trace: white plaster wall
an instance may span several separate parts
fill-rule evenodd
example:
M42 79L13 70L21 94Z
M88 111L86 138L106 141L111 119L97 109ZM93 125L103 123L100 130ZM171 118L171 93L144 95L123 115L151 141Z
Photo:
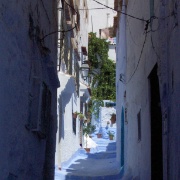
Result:
M117 128L116 127L116 123L111 125L111 119L110 121L111 117L111 116L114 112L116 115L116 108L114 107L101 107L100 110L100 119L101 125L102 127L106 127L108 120L109 122L111 127Z
M109 59L113 60L115 63L116 59L116 45L109 45L109 49L108 54Z
M117 110L116 115L116 121L117 127L121 127L121 113L122 105L124 108L124 95L123 97L124 91L124 84L122 84L119 80L120 74L125 74L126 64L126 46L125 41L126 43L125 23L125 16L123 15L122 15L120 20L119 18L119 25L116 36L116 46L117 50L116 63L116 106ZM117 162L119 163L119 167L121 167L120 163L121 157L121 144L120 146L121 140L121 128L117 128Z
M125 46L120 38L123 32L122 26L126 25L126 36L127 48L126 52L127 56L126 60L127 64L126 71L126 83L125 87L126 93L126 97L124 101L127 108L127 118L128 124L125 125L125 165L124 170L126 178L129 176L141 179L151 179L151 152L150 115L150 110L149 87L148 77L156 62L158 63L158 72L160 87L163 122L168 124L168 130L163 124L163 132L169 132L162 135L163 141L163 151L164 179L179 179L178 169L179 171L179 154L180 140L177 135L178 133L179 123L177 123L179 118L179 108L177 100L179 96L179 79L176 77L180 74L176 67L179 67L179 50L176 48L179 47L179 35L180 31L179 26L175 26L175 24L179 23L179 19L171 17L164 20L161 19L153 21L153 28L159 27L157 31L152 33L153 43L156 50L153 50L151 39L151 34L148 33L144 49L140 61L139 59L145 38L144 29L146 22L142 22L126 16L127 22L124 24L120 21L120 27L118 31L117 43L117 109L120 109L120 104L124 98L120 89L124 86L119 80L119 75L123 66L120 61L123 57L122 51ZM141 1L134 3L129 0L127 8L127 13L141 18L147 19L150 17L149 6L149 2ZM158 1L155 1L155 15L159 17L167 17L172 11L176 11L178 18L180 13L179 7L175 7L175 1L167 1L166 7ZM139 143L137 139L138 134L137 123L137 115L140 109L141 111L141 130L142 138ZM118 160L120 157L120 143L116 145L119 153ZM138 63L139 62L138 67L131 80L130 79ZM117 131L119 137L118 142L120 142L120 131ZM118 110L117 112L117 117L121 118ZM176 74L176 75L172 77L172 72ZM117 121L117 126L121 125ZM174 87L172 84L174 81ZM169 115L166 117L166 113ZM176 150L177 154L174 153Z
M180 177L179 171L180 167L179 160L180 162L180 144L179 131L180 127L179 120L180 112L179 114L180 108L179 103L180 85L180 81L179 77L180 73L179 69L180 65L179 59L180 53L179 49L180 45L180 28L178 24L180 24L180 8L178 5L179 1L168 1L166 7L162 6L158 6L159 8L159 16L168 16L171 12L175 12L176 15L166 19L165 21L160 21L160 29L158 35L159 39L159 43L154 47L158 47L158 51L160 56L160 60L158 61L160 69L159 77L160 77L161 100L163 121L165 125L163 129L164 131L163 137L163 141L164 147L163 145L164 163L164 170L165 178L174 179L179 179Z
M79 130L79 121L77 117L76 122L76 136L73 132L72 119L72 113L70 113L70 110L72 106L72 99L71 99L69 104L67 104L65 108L64 119L64 137L61 138L61 152L62 162L67 161L78 148L80 148Z
M148 50L146 46L144 51L137 71L134 75L130 81L130 79L133 72L137 64L140 54L144 38L144 27L145 23L140 22L136 20L121 15L120 25L120 31L118 31L118 35L117 39L118 43L117 48L117 76L116 74L117 82L117 109L121 110L117 113L117 117L120 121L117 121L117 126L121 128L121 113L122 106L127 109L127 117L124 128L125 132L125 139L124 137L125 147L124 146L125 155L124 176L128 176L137 177L141 179L150 179L150 131L149 108L148 100L149 94L148 80L147 78L149 70L153 65L153 60L147 56ZM143 15L144 19L148 17L147 10L143 11L141 9L143 5L143 10L147 7L147 4L144 2L134 4L129 1L127 9L127 13L130 13L138 17ZM142 120L142 140L138 143L137 115L141 108L142 115L141 113ZM120 128L117 132L118 136L117 141L117 151L118 149L117 159L120 163L121 157L121 133ZM119 80L121 72L124 76L123 77L124 81L123 82ZM148 61L150 61L152 65L147 64ZM150 42L147 40L146 45ZM132 5L135 9L131 9ZM134 44L134 39L136 43L137 45ZM133 40L131 36L133 34ZM129 9L132 11L128 11ZM128 25L127 20L129 23Z
M72 111L75 112L80 112L80 96L84 96L83 95L85 91L83 90L87 89L87 86L80 86L79 93L79 98L77 95L76 89L75 78L74 77L67 74L65 69L61 68L61 71L58 75L61 82L61 86L58 90L58 125L56 144L56 157L55 164L61 167L61 163L62 163L68 160L73 154L76 151L80 148L80 124L78 118L76 120L76 136L73 132L72 119ZM77 43L78 52L80 57L81 58L81 48L82 46L86 47L86 48L88 52L88 30L87 26L88 20L88 16L86 19L86 10L79 10L80 16L80 27L79 31L74 31L74 38ZM72 53L72 56L68 58L71 58L73 56L73 52L72 48L76 48L71 45L71 34L69 33L66 37L68 42L65 46L66 53L67 52ZM84 6L84 1L80 1L79 4L79 9L83 9L83 8L87 9L88 8ZM79 61L78 62L79 66L81 66L81 61L82 59L75 59ZM80 76L80 82L84 82L81 78L81 74ZM88 2L85 2L86 6ZM63 66L65 65L64 63Z
M45 160L46 141L48 138L43 140L38 138L38 136L25 128L28 120L28 108L29 88L30 84L29 80L32 61L39 61L43 60L36 42L34 42L28 37L29 27L29 13L33 14L34 25L37 25L37 19L39 22L40 30L44 30L44 33L48 33L56 28L54 22L56 18L53 14L53 2L45 1L45 8L50 7L47 10L51 26L49 23L44 9L41 3L37 1L1 1L0 4L1 13L0 18L1 23L0 30L0 76L0 145L0 179L33 179L43 179L43 168ZM54 136L56 121L56 90L52 90L52 111L51 113L53 117L51 126L50 128L52 139L51 143L52 147L50 155L51 159L49 162L49 170L46 171L50 174L49 179L53 179L54 172L52 164L54 164L54 149L53 149L55 137ZM48 41L45 41L45 45L52 50L50 56L50 58L56 66L56 41L55 41L56 36L48 38ZM39 18L36 11L36 10L37 6L39 9ZM46 78L44 78L45 82Z
M79 9L86 9L84 10L79 10L80 16L80 26L81 24L80 30L78 36L79 40L78 44L80 45L77 47L81 48L81 46L85 46L88 52L88 31L89 17L89 13L87 9L90 7L88 7L89 3L88 0L86 0L86 5L88 5L84 7L83 3L84 5L83 1L80 1L80 4ZM81 51L80 48L79 50Z
M80 105L80 100L76 93L75 87L75 83L74 78L69 75L66 75L60 72L59 73L59 78L61 81L61 86L58 90L58 128L56 138L57 136L56 143L56 159L55 164L61 167L61 163L68 160L72 155L80 146L79 147L80 142L79 137L79 126L80 128L78 117L76 120L76 136L73 132L72 119L72 112L79 112Z

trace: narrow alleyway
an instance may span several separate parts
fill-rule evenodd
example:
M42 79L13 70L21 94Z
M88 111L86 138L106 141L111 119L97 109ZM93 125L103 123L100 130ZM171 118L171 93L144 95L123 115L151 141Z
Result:
M82 148L77 151L69 161L65 163L60 171L56 166L55 173L55 180L82 180L80 179L89 180L119 180L120 178L119 169L118 165L116 161L116 140L109 140L107 135L107 131L104 127L103 130L103 137L101 138L97 138L96 134L97 132L94 133L92 139L97 145L96 148L91 148L91 149L90 153L86 153L84 149ZM107 129L115 132L115 128L110 128L112 129Z

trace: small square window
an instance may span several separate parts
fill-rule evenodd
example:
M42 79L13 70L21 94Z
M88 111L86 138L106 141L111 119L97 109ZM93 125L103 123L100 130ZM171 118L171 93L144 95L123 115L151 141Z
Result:
M51 113L51 93L46 84L45 83L41 83L40 80L33 81L38 83L34 84L33 83L32 91L29 98L29 114L28 123L25 127L33 132L36 132L39 136L41 138L46 138L47 130L48 130Z

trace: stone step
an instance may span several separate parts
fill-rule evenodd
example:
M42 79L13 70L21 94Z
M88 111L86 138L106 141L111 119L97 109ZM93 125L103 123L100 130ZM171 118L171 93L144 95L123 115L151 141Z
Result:
M58 175L57 173L57 178L55 174L55 180L120 180L122 178L123 172L119 173L121 172L114 173L116 174L112 174L101 176L95 176L93 173L93 171L91 175L82 175L82 177L79 173L79 175L73 173L76 173L75 170L71 170L73 169L69 170L68 169L68 173L65 171L60 171L62 172Z
M120 178L121 178L119 174L115 175L103 176L89 177L91 176L80 176L70 175L66 175L66 178L64 179L58 179L61 180L120 180Z
M116 151L111 151L113 152L99 152L91 154L88 154L88 158L97 159L103 159L116 158Z
M116 143L115 142L113 143L106 143L108 144L102 143L98 144L98 145L96 149L98 150L96 151L116 151Z

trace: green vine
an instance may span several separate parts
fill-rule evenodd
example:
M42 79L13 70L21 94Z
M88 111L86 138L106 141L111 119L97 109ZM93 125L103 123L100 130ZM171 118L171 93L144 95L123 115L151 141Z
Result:
M88 56L91 65L90 70L90 74L93 78L92 79L91 86L93 105L93 112L95 112L95 114L99 114L98 110L101 105L102 107L102 101L105 100L110 100L115 101L115 77L115 73L116 65L112 60L108 59L108 49L109 51L108 43L105 39L101 39L96 37L96 34L91 32L92 33L89 33Z

